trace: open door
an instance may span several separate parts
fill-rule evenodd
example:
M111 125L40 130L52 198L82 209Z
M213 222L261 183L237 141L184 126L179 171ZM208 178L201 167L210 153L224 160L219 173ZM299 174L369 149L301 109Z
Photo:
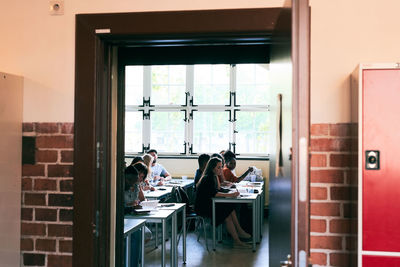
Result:
M120 235L121 222L112 222L115 218L112 208L121 200L113 194L112 182L117 172L111 163L115 153L113 149L113 98L111 73L112 49L121 45L127 45L132 40L153 46L155 40L171 41L179 37L184 41L211 37L224 43L228 39L232 37L245 44L260 40L270 41L281 8L260 9L166 12L150 12L76 15L76 53L75 118L74 196L73 247L73 266L120 266L121 255L113 253L120 250L119 243L113 244L113 234ZM281 163L284 177L276 182L284 182L285 194L277 194L278 205L276 210L273 203L271 213L281 210L279 206L286 205L285 214L289 214L285 235L280 236L285 246L279 253L285 256L292 249L294 266L306 266L308 251L308 142L309 120L309 71L308 0L293 0L292 14L293 18L292 44L288 44L283 59L290 61L290 47L292 62L287 65L293 73L293 92L288 85L288 94L282 96L282 120L281 142L282 159ZM277 259L270 266L278 266L278 262L285 259L277 254ZM289 162L290 148L293 147L293 160ZM289 107L285 104L287 100L293 103ZM277 67L282 66L277 59ZM303 150L298 149L301 142ZM292 114L292 122L288 114Z
M293 88L290 93L284 90L283 94L275 94L276 100L274 107L277 115L275 124L277 136L271 139L271 144L275 149L271 150L276 153L271 156L270 172L269 227L269 233L270 266L298 266L303 267L308 266L309 250L309 138L310 112L309 94L310 80L310 10L308 0L293 0L291 9L292 31L291 46L274 46L270 49L275 52L276 58L271 58L271 71L276 64L280 69L286 65L291 65L291 71L283 71L289 76L285 79L293 82L289 86L284 79L279 79L279 88Z

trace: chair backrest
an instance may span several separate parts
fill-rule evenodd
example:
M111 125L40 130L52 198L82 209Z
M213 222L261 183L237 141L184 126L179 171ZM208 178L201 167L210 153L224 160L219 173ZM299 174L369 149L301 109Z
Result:
M171 191L171 194L172 202L178 203L182 203L182 201L181 196L179 191L179 187L175 186L174 186Z
M180 196L180 201L181 199L180 203L186 203L188 207L190 203L190 200L186 192L182 187L178 187L177 190L178 191Z

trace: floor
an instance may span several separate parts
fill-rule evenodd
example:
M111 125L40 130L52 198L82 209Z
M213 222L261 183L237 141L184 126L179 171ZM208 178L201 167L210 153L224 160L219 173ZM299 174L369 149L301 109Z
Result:
M191 267L202 266L213 266L217 267L224 266L239 266L243 267L258 266L268 267L269 259L268 232L268 222L265 218L263 229L263 237L260 244L257 245L257 250L253 253L251 249L240 249L232 247L232 241L225 235L222 243L217 243L216 251L212 251L212 235L210 230L208 234L208 243L210 252L207 252L203 237L202 235L198 243L196 233L190 231L187 236L187 257L186 266ZM154 237L153 241L146 245L145 253L145 266L161 266L161 249L160 245L156 250L154 247ZM180 240L178 248L178 266L185 266L183 263L182 250L182 240ZM170 258L169 256L170 244L169 240L166 244L166 265L170 267Z

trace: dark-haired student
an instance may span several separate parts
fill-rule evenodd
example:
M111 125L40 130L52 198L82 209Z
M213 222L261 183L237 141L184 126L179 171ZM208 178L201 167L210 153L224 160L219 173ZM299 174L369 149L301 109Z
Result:
M137 169L133 166L128 166L125 170L125 175L124 198L124 204L126 212L129 212L129 208L137 206L140 202L139 197L139 192L140 188L139 184L140 174ZM131 258L131 265L128 267L138 266L141 253L141 247L140 245L141 235L140 231L135 231L131 236L131 252L130 250ZM148 242L151 238L152 234L150 230L145 226L145 242Z
M151 175L153 179L154 182L159 181L163 182L165 180L171 180L171 176L168 172L161 164L157 162L158 157L158 153L157 150L154 149L150 149L147 153L151 155L153 158L153 162L151 166Z
M195 201L195 210L198 215L210 218L212 218L212 197L237 197L240 193L236 191L231 193L223 193L218 191L218 180L217 176L222 173L222 159L215 157L209 160L203 175L198 183ZM227 230L233 238L235 246L242 247L249 247L249 245L242 242L239 238L243 238L247 239L252 237L242 229L237 218L234 204L224 203L216 203L216 225L220 225L221 223L225 222Z
M198 159L199 168L196 171L194 180L194 184L197 185L204 171L207 164L207 163L211 157L207 154L201 154Z
M226 180L222 171L221 174L218 175L218 189L222 188L220 187L223 186L231 186L231 182L227 181ZM212 157L219 157L217 158L221 159L222 164L222 168L224 168L225 162L224 157L221 155L223 154L215 153L210 156Z
M133 158L131 164L129 165L133 165L139 162L144 162L144 160L142 156L137 156Z
M236 165L236 159L234 158L230 158L226 163L225 167L223 169L224 178L228 181L233 183L237 183L243 180L249 173L253 171L253 169L252 167L248 167L248 169L240 176L239 177L234 174L233 171L235 169Z

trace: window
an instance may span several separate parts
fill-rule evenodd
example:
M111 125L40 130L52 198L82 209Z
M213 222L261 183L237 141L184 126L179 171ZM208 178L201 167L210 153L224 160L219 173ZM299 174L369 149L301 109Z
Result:
M125 152L129 154L144 152L147 148L156 148L160 153L174 155L181 154L186 155L218 152L229 148L238 154L247 155L267 155L269 151L268 142L269 130L269 73L267 64L217 64L211 65L200 64L196 65L173 65L125 66L126 123Z

